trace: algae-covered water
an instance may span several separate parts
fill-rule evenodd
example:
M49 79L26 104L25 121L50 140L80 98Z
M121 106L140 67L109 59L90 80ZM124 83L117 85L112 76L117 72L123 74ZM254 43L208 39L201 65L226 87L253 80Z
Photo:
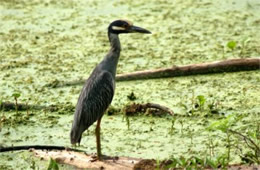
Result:
M92 0L85 1L25 0L0 0L0 101L14 101L13 93L21 93L18 102L45 106L56 105L60 106L58 110L53 111L45 110L29 110L29 117L26 112L0 110L0 145L4 146L37 144L70 146L69 133L73 117L73 110L82 86L73 86L58 88L53 88L48 85L61 81L66 82L87 78L91 71L104 56L109 49L109 45L107 37L107 26L111 21L122 18L130 20L136 25L150 30L153 34L149 35L141 35L133 34L120 36L122 50L117 72L120 73L198 63L235 58L260 57L260 2L256 0L214 0L188 1L175 0L169 1L159 0L143 0L139 1L121 0L110 1ZM143 80L124 82L117 82L115 95L112 105L117 110L116 114L111 116L105 115L102 120L102 152L107 155L127 156L143 158L151 158L160 160L183 156L216 157L225 153L227 149L226 134L220 131L208 131L207 127L213 122L225 119L229 115L240 118L230 127L244 134L258 131L260 117L260 71L254 71L149 80ZM133 103L126 97L133 92L137 99L133 102L140 103L154 102L169 107L174 111L176 116L148 116L142 115L129 117L130 125L129 127L122 110L126 104ZM0 169L23 169L46 168L47 164L34 157L26 151L0 153ZM88 153L96 153L95 142L94 125L83 136L80 149L84 149ZM231 163L241 163L240 148L244 154L247 150L240 139L232 136L232 144L237 147L231 148ZM233 50L228 48L226 44L231 41L236 42L236 46ZM205 103L199 106L199 96L203 96Z

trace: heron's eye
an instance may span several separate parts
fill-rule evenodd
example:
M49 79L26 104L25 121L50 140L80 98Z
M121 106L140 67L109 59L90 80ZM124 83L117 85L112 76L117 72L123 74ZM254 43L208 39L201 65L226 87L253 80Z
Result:
M126 24L123 25L124 28L128 28L128 25Z

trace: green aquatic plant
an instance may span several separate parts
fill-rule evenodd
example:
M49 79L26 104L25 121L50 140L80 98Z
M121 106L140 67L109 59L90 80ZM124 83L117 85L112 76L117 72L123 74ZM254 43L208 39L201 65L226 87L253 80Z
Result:
M246 49L247 46L251 39L249 38L244 38L242 41L240 55L239 53L240 57L244 57Z
M231 114L227 116L227 117L220 120L214 122L210 124L211 125L206 128L206 129L210 131L219 130L223 132L227 132L231 127L232 126L243 117L241 116L239 116L235 114Z
M171 125L169 133L171 135L175 134L174 133L175 127L174 127L176 119L175 117L172 117L171 121Z
M182 157L178 158L174 158L174 157L169 160L171 160L171 164L165 167L165 169L190 169L188 170L196 169L213 168L211 169L224 168L228 166L225 155L220 155L220 156L213 158L204 157L206 158L200 158L196 156L192 156L188 158Z
M227 47L232 51L233 57L236 57L234 55L234 51L237 45L238 44L234 41L230 41L227 43Z
M206 98L202 95L201 95L197 96L197 97L199 104L199 109L202 110L204 109L204 105L206 101Z
M130 130L130 117L126 114L125 113L122 119L123 122L125 119L126 123L127 129Z
M136 94L135 96L134 92L131 92L131 93L127 95L127 99L131 101L133 101L137 99Z
M160 170L160 161L161 163L160 159L156 159L156 170Z
M233 51L236 47L237 45L238 44L234 41L230 41L227 43L227 47Z
M58 164L54 159L50 158L49 164L47 170L59 170L59 168Z
M259 123L256 125L256 129L249 130L247 134L248 135L245 135L239 132L234 130L230 130L230 133L234 135L240 137L238 138L242 138L248 149L249 150L245 152L247 153L241 153L240 156L241 160L245 163L253 164L255 163L260 164L260 127Z
M15 100L15 104L16 114L18 114L18 98L22 95L18 92L14 92L12 95L12 98L13 96Z
M22 99L22 102L25 103L26 115L28 119L29 115L29 103L30 97L29 99L25 100L27 99Z
M218 99L210 99L210 96L198 95L199 96L192 97L191 102L191 106L188 105L181 102L180 105L182 107L185 109L187 115L192 116L196 114L198 114L202 116L211 116L213 114L219 114L218 102L215 101ZM206 99L209 98L208 100Z
M183 132L184 128L183 129L184 125L184 120L180 119L179 122L181 126L181 133L183 136Z
M2 126L2 122L4 122L5 118L4 112L1 110L3 110L3 107L0 111L1 112L2 112L2 115L0 117L0 131L1 133ZM0 100L0 107L3 103L2 100Z
M227 165L230 161L230 156L232 144L231 141L231 127L241 119L242 117L235 114L230 114L225 118L218 121L213 122L208 128L206 128L207 130L212 131L219 130L226 134L226 142L227 142L226 146L227 150L226 152L227 160Z
M207 141L206 145L209 150L209 154L211 159L214 155L215 153L215 147L214 140L211 135L208 135L207 140L208 138L208 143Z

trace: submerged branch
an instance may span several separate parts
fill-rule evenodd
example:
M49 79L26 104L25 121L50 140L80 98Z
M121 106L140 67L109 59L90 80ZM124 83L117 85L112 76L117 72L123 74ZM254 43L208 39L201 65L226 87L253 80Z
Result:
M250 138L238 132L233 130L229 130L231 133L236 134L243 138L245 142L248 146L249 147L254 150L255 148L260 154L260 147ZM251 145L247 142L249 141L251 144ZM250 146L252 145L255 147Z
M18 103L17 106L17 110L20 111L24 111L29 109L33 109L38 110L46 108L46 106L36 105L30 105ZM0 106L0 109L7 110L16 110L16 103L6 102L2 102Z
M134 103L134 104L129 105L125 107L125 114L129 116L132 115L136 114L141 112L144 113L148 110L147 109L151 108L152 109L156 109L157 113L156 111L157 116L158 114L162 114L162 112L168 113L173 116L174 114L174 112L170 109L168 107L153 103L139 104ZM161 112L158 112L159 111Z
M66 147L62 146L45 145L27 145L23 146L18 146L4 147L0 147L0 152L7 152L11 151L28 150L33 149L44 150L66 150L71 151L84 152L84 151L76 149Z
M157 104L151 103L146 103L148 104L144 104L143 107L148 109L149 108L154 108L165 112L168 113L173 116L174 114L174 112L170 109L168 107Z
M69 111L73 111L75 107L76 106L70 105L52 105L48 106L40 105L31 105L22 103L18 103L17 106L17 110L20 111L24 111L32 109L35 110L40 110L45 109L45 110L53 112L59 110L61 108L65 109ZM7 111L12 110L16 110L16 103L6 102L2 102L0 106L0 109L3 110Z

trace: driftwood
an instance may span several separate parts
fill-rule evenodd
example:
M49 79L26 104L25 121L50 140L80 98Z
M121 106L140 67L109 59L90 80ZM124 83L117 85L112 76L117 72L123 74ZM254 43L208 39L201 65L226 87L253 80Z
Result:
M57 162L62 164L66 164L77 167L78 168L97 169L114 170L144 170L167 169L169 168L165 168L170 165L173 162L170 160L165 160L159 163L159 166L155 159L141 159L126 157L108 157L105 159L101 161L94 161L93 163L93 156L82 153L75 152L71 151L52 151L32 150L35 156L45 160L49 160L51 158ZM260 168L260 165L229 165L226 169L233 170L251 170ZM213 169L211 168L201 167L201 169ZM183 168L179 168L177 169L181 169Z
M176 66L168 68L165 68L150 70L133 72L133 73L118 74L116 77L116 81L125 81L136 80L147 79L164 78L171 77L186 76L202 74L220 73L227 72L232 72L245 71L256 70L260 69L260 57L256 58L236 59L230 59L222 61L218 61L209 63L194 64L182 66ZM57 80L52 83L46 85L47 87L51 87L53 88L69 86L83 85L86 80L76 80L69 82L61 82Z
M232 59L221 61L214 62L210 63L194 64L183 66L177 66L170 68L159 69L143 71L134 72L134 73L121 74L116 76L116 80L118 81L122 81L137 80L144 79L165 78L170 77L185 76L201 74L219 73L228 72L246 71L253 70L260 70L260 58L248 58L246 59Z
M159 169L166 169L164 168L172 163L172 161L171 160L163 161L158 165L158 163L153 159L142 159L127 157L119 157L117 156L113 157L105 156L102 161L98 161L98 160L93 161L93 155L89 155L84 153L80 153L71 151L52 151L32 150L35 156L45 160L49 160L51 158L57 162L57 163L66 164L77 167L78 168L97 169L114 170L154 170L158 168L159 166Z
M93 161L93 155L88 155L84 153L75 152L71 151L64 151L66 150L60 151L51 151L33 150L33 152L36 157L40 157L41 159L48 160L51 158L57 162L57 163L66 164L77 167L78 168L97 169L116 170L120 170L124 169L125 170L129 170L133 169L134 165L142 159L131 158L127 157L108 157L101 161L95 160L97 161Z
M77 168L97 169L116 170L144 170L163 169L167 169L165 168L174 162L171 160L166 160L160 161L160 165L156 160L152 159L142 159L126 157L120 157L116 156L112 157L108 156L103 156L103 160L99 161L95 159L95 155L87 155L84 151L65 147L61 146L32 145L30 146L17 146L2 148L0 146L0 152L3 152L19 150L28 150L34 154L34 155L42 160L49 160L51 158L60 164L65 164L73 166ZM234 170L238 169L243 170L247 170L256 169L260 168L260 165L241 165L235 164L237 165L229 165L226 169ZM212 169L208 168L204 167L204 169Z
M147 109L156 109L154 110L156 115L161 114L163 112L168 113L173 116L174 114L174 112L170 109L168 107L153 103L139 104L134 103L130 105L128 105L126 106L124 110L125 110L125 114L128 116L134 115L141 112L144 113L146 113Z

